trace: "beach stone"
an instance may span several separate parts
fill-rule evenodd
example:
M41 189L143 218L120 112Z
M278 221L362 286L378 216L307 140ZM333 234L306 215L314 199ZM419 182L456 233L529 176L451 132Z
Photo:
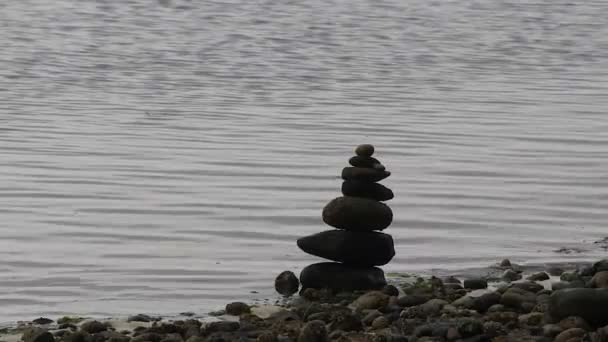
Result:
M387 264L395 255L393 239L390 235L376 232L354 232L342 230L330 230L304 237L297 240L298 247L308 254L331 260L359 266L378 266Z
M343 196L360 197L366 198L378 201L387 201L393 199L394 197L392 190L379 183L374 183L350 180L346 180L342 184L341 192L342 191Z
M478 297L474 298L472 308L478 312L481 313L487 312L489 308L495 305L500 303L501 297L500 293L493 292L485 293Z
M424 303L431 299L432 298L428 295L422 295L415 294L411 295L405 295L398 298L397 303L399 306L404 307L410 307L419 305Z
M35 319L32 322L32 323L40 325L44 325L49 324L54 322L54 321L48 318L42 317Z
M64 342L87 342L87 339L90 339L89 334L85 332L81 331L75 331L70 334L65 335L61 340Z
M55 340L53 335L47 330L42 328L34 327L26 328L22 334L21 340L25 342L54 342Z
M570 316L561 320L558 325L559 325L562 330L565 330L573 328L579 328L590 332L591 328L589 325L583 318L575 316Z
M291 271L283 271L276 277L275 282L275 290L280 294L288 297L298 292L299 286L299 281L296 275Z
M593 272L593 274L603 271L608 271L608 259L603 259L593 264L592 268Z
M462 284L462 282L457 278L453 276L450 276L443 278L443 280L442 280L444 284Z
M80 327L81 330L86 332L90 334L92 334L107 330L107 325L101 322L94 320L92 321L88 321L83 323Z
M486 312L490 313L491 312L502 312L506 311L506 307L504 305L500 304L494 304L489 307ZM500 297L500 294L499 295Z
M474 289L484 289L488 287L488 284L486 279L480 278L475 278L471 279L465 279L463 284L464 288L476 290Z
M334 290L342 290L347 291L380 289L387 284L384 276L384 272L380 269L375 267L359 267L351 266L339 263L324 262L309 265L303 269L300 275L300 280L303 288L317 288L315 289L328 288Z
M510 269L506 269L508 270L505 270L501 278L502 279L505 281L510 282L522 279L522 275Z
M498 336L505 335L506 335L507 331L505 327L501 323L492 321L487 321L489 322L484 322L483 326L484 330L484 334L488 336L490 339Z
M582 342L582 338L586 335L586 331L582 329L578 328L574 328L563 331L555 337L554 342L576 342L580 341Z
M340 330L347 332L354 331L362 331L364 328L361 316L357 314L353 313L349 311L338 311L332 315L332 318L329 331Z
M530 313L521 315L517 318L521 325L522 324L528 326L538 326L542 323L544 316L544 314L539 312L534 312Z
M465 319L460 321L458 325L458 331L463 338L472 337L478 335L483 334L484 328L483 324L481 321L473 319Z
M350 167L346 167L342 169L341 177L345 180L359 181L366 182L378 182L390 176L391 174L389 171L370 168Z
M159 319L154 319L154 318L148 315L144 314L138 314L136 315L130 316L127 318L127 322L147 322L156 321Z
M518 288L529 292L536 293L544 289L544 286L541 285L534 282L529 281L525 281L523 282L515 283L510 286L512 288Z
M559 325L553 324L545 324L543 327L543 335L547 337L553 338L563 331L563 330Z
M533 306L536 304L536 294L521 289L515 288L510 288L502 295L500 303L508 307L520 309L524 309L526 308L525 304L527 303Z
M371 325L374 320L379 317L383 315L379 310L373 309L375 310L367 310L370 312L367 312L361 321L364 325Z
M512 267L512 264L510 260L508 259L503 259L499 265L500 265L500 267L504 268L508 268Z
M608 271L601 271L596 273L595 273L590 282L591 287L596 288L608 288Z
M258 335L256 339L256 342L277 342L279 341L276 334L273 332L269 331L265 331Z
M355 149L355 154L358 156L371 157L373 154L375 150L374 146L370 144L360 144L362 145L358 145Z
M547 274L548 272L550 276L561 276L562 272L563 274L564 272L563 268L556 266L552 266L547 269Z
M355 156L349 159L349 164L355 167L370 168L381 170L384 170L385 168L380 161L372 157L360 156Z
M573 288L575 289L567 289L556 291L551 295L549 302L549 313L552 318L557 321L570 316L577 316L582 318L593 327L600 327L608 324L608 314L606 314L608 309L608 289Z
M226 314L230 315L239 316L246 313L250 313L251 312L251 308L246 303L240 302L234 302L227 304L225 308Z
M560 280L563 281L570 282L574 281L581 280L581 278L579 274L575 272L565 272L560 275Z
M93 335L92 338L93 341L116 342L129 342L131 339L131 337L115 331L108 330ZM182 337L178 334L169 334L161 341L170 342L182 342Z
M448 302L442 299L434 298L424 303L419 306L421 313L425 316L434 316L438 315L443 307L448 304Z
M378 330L379 329L383 329L389 326L390 326L390 322L388 318L384 316L380 316L375 319L374 320L371 325L372 329Z
M336 228L352 231L365 231L382 230L388 227L391 223L393 218L393 214L390 207L380 202L368 199L356 197L345 196L336 198L331 201L324 207L322 215L323 221L327 224Z
M230 321L217 321L213 322L210 322L205 325L204 330L205 334L210 334L218 332L233 332L239 330L240 326L240 322Z
M371 291L362 295L352 302L351 306L357 310L362 311L360 310L378 309L383 307L387 305L389 300L389 296L380 291Z
M319 320L314 320L305 324L301 330L297 340L297 342L329 342L328 332L324 322Z
M549 275L545 272L537 272L527 277L526 279L532 281L542 281L550 279Z
M472 309L475 304L475 298L474 298L470 296L464 296L452 302L452 305L456 307L460 307L468 309Z
M585 283L581 280L576 280L578 281L566 282L568 281L563 281L555 282L551 284L551 289L554 291L570 288L581 288L585 287Z
M399 291L397 287L393 285L387 285L382 288L382 292L390 296L395 297L399 296Z

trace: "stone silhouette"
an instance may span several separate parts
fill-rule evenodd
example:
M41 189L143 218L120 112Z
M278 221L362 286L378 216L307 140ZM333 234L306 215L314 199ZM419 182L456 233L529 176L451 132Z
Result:
M298 247L306 253L334 261L313 264L304 268L299 276L303 288L327 288L335 291L346 290L344 291L379 289L386 285L384 273L378 266L386 265L395 255L393 238L389 235L381 232L391 224L393 217L392 209L381 201L387 201L395 197L389 188L377 183L391 175L379 161L372 157L375 149L371 144L359 145L355 150L356 155L349 160L350 166L342 170L343 185L341 190L344 196L333 199L323 209L322 217L324 222L335 229L322 232L301 238L297 242Z

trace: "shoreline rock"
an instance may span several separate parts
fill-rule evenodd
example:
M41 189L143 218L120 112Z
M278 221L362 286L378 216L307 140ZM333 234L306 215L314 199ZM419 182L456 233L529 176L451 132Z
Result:
M608 342L608 289L584 287L591 285L589 281L580 284L580 288L552 291L550 282L559 281L557 277L540 281L522 280L509 283L489 279L487 289L468 290L462 287L462 277L447 277L445 283L438 277L427 278L411 276L394 278L402 280L377 290L345 292L308 288L299 295L273 305L258 306L240 302L229 303L227 310L235 316L223 315L206 319L187 317L181 317L172 321L150 315L133 315L138 321L82 320L76 317L60 318L55 322L47 318L39 318L14 330L0 332L0 340L10 342L144 342L271 341L303 341L314 340L347 342L406 341L571 341ZM580 278L589 278L600 272L579 269L572 272ZM523 272L524 279L539 271Z

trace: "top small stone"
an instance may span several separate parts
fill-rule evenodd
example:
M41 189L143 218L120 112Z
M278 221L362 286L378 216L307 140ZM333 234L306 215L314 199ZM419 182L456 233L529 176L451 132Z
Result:
M356 155L361 156L370 157L373 155L374 151L374 147L370 144L364 144L357 146L355 150Z

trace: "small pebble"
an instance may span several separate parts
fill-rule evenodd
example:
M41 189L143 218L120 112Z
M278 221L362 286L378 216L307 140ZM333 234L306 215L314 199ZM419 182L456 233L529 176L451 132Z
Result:
M250 313L251 309L250 308L246 303L240 302L234 302L227 304L225 310L228 315L240 316L241 315L246 313Z
M358 156L362 156L371 157L373 154L375 150L373 146L369 144L363 144L356 147L355 152Z

